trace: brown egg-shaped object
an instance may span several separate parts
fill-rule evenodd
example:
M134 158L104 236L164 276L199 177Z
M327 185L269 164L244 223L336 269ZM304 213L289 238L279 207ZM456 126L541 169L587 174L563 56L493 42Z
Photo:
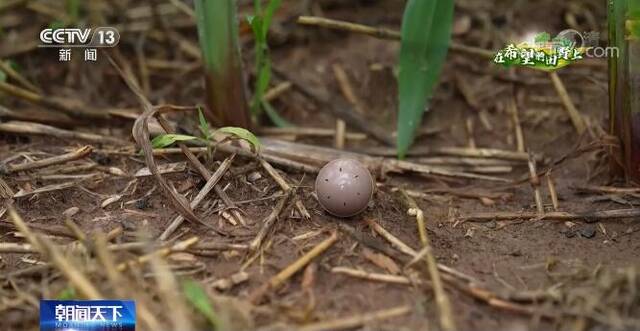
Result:
M315 190L320 204L325 210L334 215L340 217L347 217L355 215L363 211L367 206L372 196L374 189L374 181L368 169L361 163L353 159L340 158L332 161L325 165L320 171L316 179L315 186Z

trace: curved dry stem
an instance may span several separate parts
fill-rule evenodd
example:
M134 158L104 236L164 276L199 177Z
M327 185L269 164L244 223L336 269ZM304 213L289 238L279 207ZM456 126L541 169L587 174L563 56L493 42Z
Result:
M172 109L167 107L159 108L154 108L147 98L143 94L135 80L122 70L110 56L109 58L110 62L118 72L132 92L135 94L144 110L144 113L139 116L134 123L132 131L133 138L141 149L147 166L155 178L173 206L181 215L192 222L204 224L194 213L190 207L188 202L184 197L177 193L175 189L169 185L159 172L153 156L153 150L149 138L148 120L157 113Z

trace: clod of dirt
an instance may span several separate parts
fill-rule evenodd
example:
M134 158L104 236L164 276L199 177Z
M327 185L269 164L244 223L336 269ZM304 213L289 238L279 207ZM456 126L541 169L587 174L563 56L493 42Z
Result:
M106 155L100 154L94 154L93 159L99 164L103 166L109 165L112 161L110 157Z
M596 230L594 226L586 225L586 226L580 229L579 232L582 237L587 238L593 238L596 234Z
M145 209L149 206L149 202L147 198L142 198L138 200L135 203L136 208L141 209L141 210Z
M485 226L490 229L492 229L492 230L497 228L497 222L494 220L491 221L486 223Z
M374 187L373 183L373 179L368 169L361 163L352 159L336 159L325 165L320 171L316 179L315 188L318 200L323 208L333 215L340 217L348 217L353 216L363 211L367 206L372 196Z
M566 238L572 238L576 236L576 231L573 229L569 228L565 228L561 230L560 229L560 233L565 235Z
M62 213L63 216L68 217L72 217L78 213L79 212L79 208L74 206L67 209Z
M255 171L247 175L247 181L252 182L250 183L254 183L263 177L260 172L256 171Z

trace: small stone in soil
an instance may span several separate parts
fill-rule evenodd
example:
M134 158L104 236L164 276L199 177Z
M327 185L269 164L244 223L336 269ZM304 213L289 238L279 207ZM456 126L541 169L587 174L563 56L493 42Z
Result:
M496 221L494 220L491 221L486 223L485 226L490 229L496 229L497 225Z
M516 250L511 252L508 254L515 257L519 257L523 255L521 251L520 250Z
M595 237L596 233L595 227L593 226L588 225L586 226L585 226L579 230L580 235L585 238L591 238Z
M124 219L120 221L120 223L125 231L130 231L132 232L137 230L138 226L138 222L128 219Z
M135 204L136 208L141 209L146 209L148 206L148 199L144 198L137 200Z
M260 172L256 171L253 172L247 175L247 181L253 183L262 178L262 176Z
M74 206L74 207L69 208L62 213L64 217L72 217L78 213L79 212L79 208Z
M373 199L369 201L367 205L367 208L370 209L374 209L375 207L375 203Z
M571 238L575 237L576 233L576 231L572 229L564 228L566 229L561 230L560 233L564 234L566 238Z
M109 156L101 154L94 154L93 159L99 164L105 166L105 165L109 165L112 161L109 157Z
M474 233L474 229L475 228L472 227L468 228L464 236L466 238L473 238Z

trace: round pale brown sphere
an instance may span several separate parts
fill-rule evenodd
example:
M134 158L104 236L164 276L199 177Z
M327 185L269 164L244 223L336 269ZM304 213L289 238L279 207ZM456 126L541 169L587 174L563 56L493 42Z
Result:
M328 212L339 217L348 217L353 216L363 211L367 206L372 196L374 189L374 181L368 169L361 163L353 159L344 159L340 158L332 161L325 165L320 171L316 179L315 188L319 203Z

